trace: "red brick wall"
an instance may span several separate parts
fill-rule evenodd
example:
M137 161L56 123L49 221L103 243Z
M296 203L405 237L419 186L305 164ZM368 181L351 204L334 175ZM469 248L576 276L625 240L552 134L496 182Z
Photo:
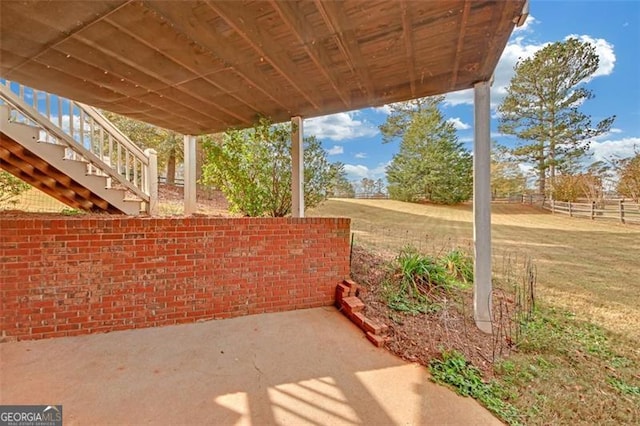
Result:
M175 324L201 320L329 305L333 303L336 285L349 274L349 220L328 218L283 219L169 218L16 218L0 216L0 253L1 337L5 340L35 339Z

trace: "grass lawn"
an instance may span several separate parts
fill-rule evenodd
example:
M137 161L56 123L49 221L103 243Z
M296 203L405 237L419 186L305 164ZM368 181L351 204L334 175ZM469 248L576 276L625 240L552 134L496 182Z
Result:
M487 403L499 399L516 407L515 415L493 410L508 424L640 424L640 248L640 226L601 222L555 215L531 206L516 204L497 204L492 207L492 229L495 271L500 271L500 264L506 258L531 258L537 267L537 297L543 301L533 320L523 326L523 337L509 357L494 365L494 382L486 384L459 368L461 363L443 361L443 377L450 377L448 383L464 383L470 388L477 388L477 398L490 407ZM440 254L455 246L472 247L473 227L471 206L450 207L404 203L390 200L368 200L334 199L309 212L307 216L345 216L351 218L355 244L396 255L401 247L410 244L430 254Z
M576 314L579 318L595 322L610 330L640 341L640 226L598 222L552 214L528 205L516 204L497 204L492 207L492 237L494 248L494 262L500 262L503 256L530 256L537 266L539 295L553 305L564 308ZM428 252L438 252L453 246L471 246L473 237L471 205L451 207L405 203L391 200L332 199L315 209L308 212L308 216L344 216L351 218L355 242L395 252L404 245L411 244Z

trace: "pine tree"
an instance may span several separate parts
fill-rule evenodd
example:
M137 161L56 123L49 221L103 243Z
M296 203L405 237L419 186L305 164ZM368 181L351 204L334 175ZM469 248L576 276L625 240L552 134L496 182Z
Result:
M383 142L390 142L397 139L401 139L399 151L393 158L386 170L389 196L394 199L413 202L422 200L444 204L453 204L468 200L472 193L472 157L458 141L454 126L445 120L438 107L443 97L430 97L392 105L392 111L387 120L380 128L383 135Z
M613 123L615 116L606 118L593 127L590 116L578 111L582 103L594 97L593 93L584 87L586 83L598 68L599 58L591 44L572 38L565 41L551 44L538 51L533 57L522 60L516 64L515 73L507 90L507 95L499 108L500 116L500 132L517 136L520 140L519 146L512 151L514 155L525 162L534 163L538 174L539 194L545 194L547 190L546 178L548 173L552 187L557 171L572 172L579 168L579 160L586 155L591 139L608 131Z

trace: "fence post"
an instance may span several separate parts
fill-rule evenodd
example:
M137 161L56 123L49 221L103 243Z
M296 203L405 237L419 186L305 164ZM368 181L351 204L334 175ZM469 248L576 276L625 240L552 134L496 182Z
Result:
M569 216L572 217L572 205L570 201L568 203L568 208Z
M619 200L619 211L620 219L621 223L625 224L624 215L624 200L620 199L622 200Z
M551 199L551 208L552 214L555 214L555 200L553 199Z
M591 220L594 220L595 218L595 207L596 203L597 202L593 201L591 203Z

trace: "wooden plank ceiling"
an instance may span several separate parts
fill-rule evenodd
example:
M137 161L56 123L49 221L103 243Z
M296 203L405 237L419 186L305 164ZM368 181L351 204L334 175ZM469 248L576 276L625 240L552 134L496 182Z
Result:
M232 127L248 127L261 115L278 122L296 115L311 117L469 88L476 82L489 79L524 5L524 0L447 0L415 1L407 0L281 1L0 1L0 77L187 134L213 133Z

